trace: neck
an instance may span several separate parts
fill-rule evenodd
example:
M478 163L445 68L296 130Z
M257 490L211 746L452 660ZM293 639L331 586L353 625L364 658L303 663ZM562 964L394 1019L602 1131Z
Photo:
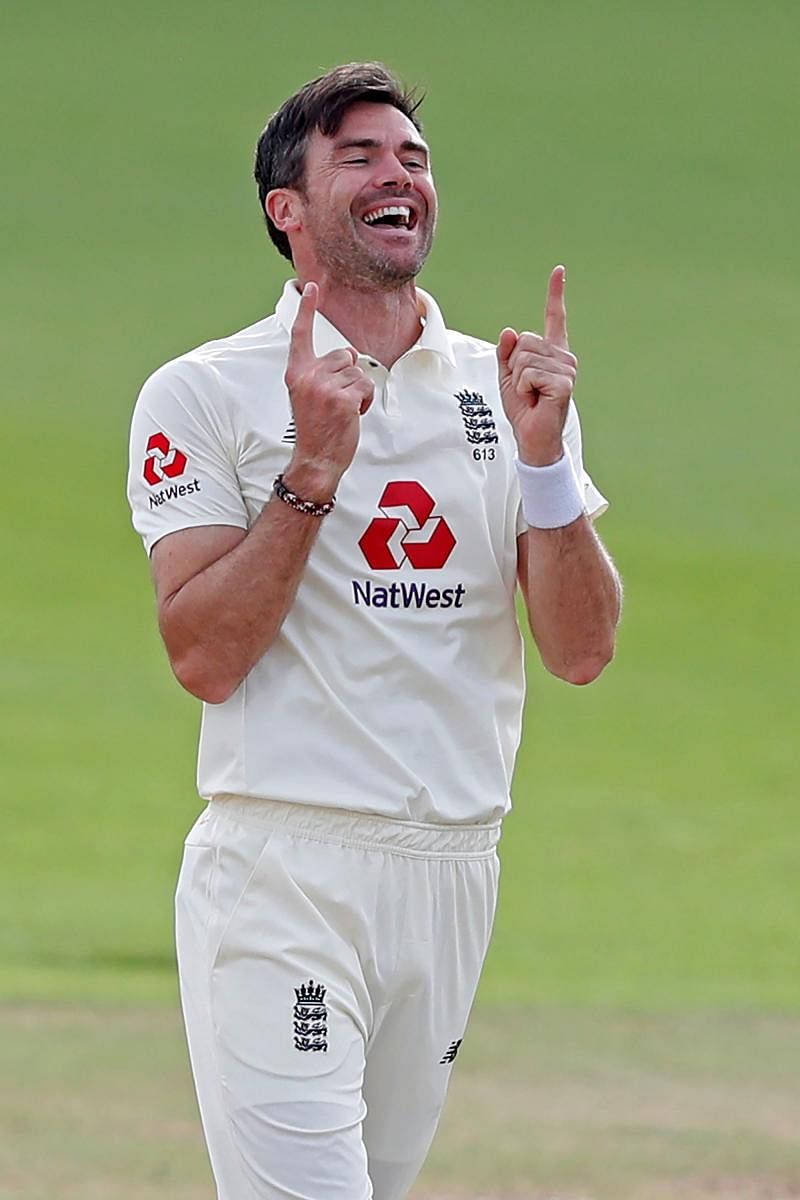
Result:
M358 288L350 288L323 278L315 281L319 284L319 310L339 331L358 352L375 359L389 369L418 339L421 332L421 310L413 280L392 291ZM299 280L301 289L307 280L301 274Z

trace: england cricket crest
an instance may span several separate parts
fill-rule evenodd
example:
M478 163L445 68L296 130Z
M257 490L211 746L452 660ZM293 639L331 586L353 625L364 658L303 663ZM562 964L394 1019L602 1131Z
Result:
M473 444L498 443L498 437L491 407L486 404L483 396L479 393L465 390L455 394L463 421L467 442Z
M294 1041L296 1049L300 1051L315 1051L326 1052L328 1048L327 1037L327 1008L324 1002L326 987L309 979L307 984L303 983L299 988L295 988L296 1002L293 1009Z

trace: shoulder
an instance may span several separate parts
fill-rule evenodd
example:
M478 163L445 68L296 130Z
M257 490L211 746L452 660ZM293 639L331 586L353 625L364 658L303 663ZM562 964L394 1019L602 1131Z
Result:
M136 409L153 405L160 407L188 406L191 410L216 408L224 398L226 407L235 396L247 393L258 380L269 381L273 372L276 379L282 379L288 338L285 330L274 314L235 333L205 342L162 364L147 377L140 390Z
M237 365L242 366L250 359L259 357L272 348L284 350L288 339L282 326L274 314L232 334L207 341L185 352L161 365L146 379L144 387L183 380L200 385L204 382L210 383L214 377L235 369Z
M478 361L489 360L496 368L496 347L493 343L465 333L447 328L446 332L452 352L457 361Z

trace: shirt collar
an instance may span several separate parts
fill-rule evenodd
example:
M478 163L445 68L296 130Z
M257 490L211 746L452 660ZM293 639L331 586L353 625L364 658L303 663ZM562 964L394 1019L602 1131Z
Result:
M419 338L410 349L409 353L424 350L432 351L445 358L452 366L456 365L447 330L439 307L429 294L417 288L416 292L422 324L422 331ZM318 311L314 318L313 339L315 352L319 357L333 350L350 345L337 328ZM286 282L281 296L276 306L276 316L289 334L296 317L300 299L297 280L292 279Z
M417 287L416 292L418 300L422 310L421 315L423 326L421 335L413 349L426 349L434 352L445 358L451 366L456 367L456 360L452 348L449 335L441 312L435 300L427 293Z

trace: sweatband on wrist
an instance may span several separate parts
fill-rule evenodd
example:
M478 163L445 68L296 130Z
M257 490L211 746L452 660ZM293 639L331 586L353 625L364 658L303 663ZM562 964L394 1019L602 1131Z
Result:
M550 529L563 527L571 523L585 512L584 497L575 475L570 456L565 452L559 460L545 466L531 466L516 459L516 465L520 486L523 516L529 526L542 529Z

